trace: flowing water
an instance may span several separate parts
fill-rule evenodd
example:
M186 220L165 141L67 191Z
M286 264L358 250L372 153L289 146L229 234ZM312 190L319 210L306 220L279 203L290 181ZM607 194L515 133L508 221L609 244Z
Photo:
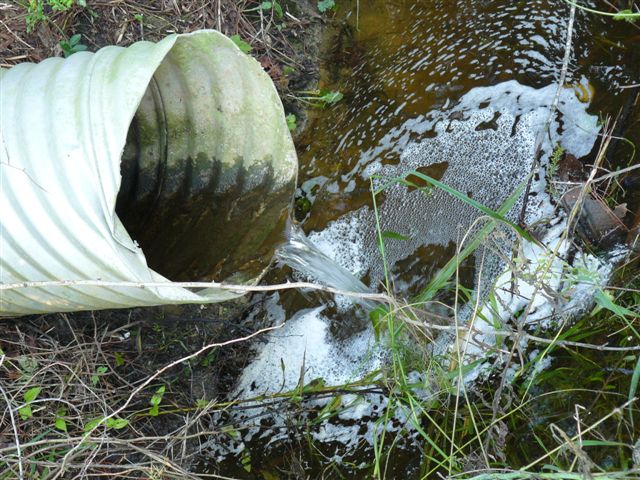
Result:
M296 278L313 280L342 289L361 292L380 291L385 275L377 240L377 220L386 236L386 259L392 288L399 297L412 298L456 253L456 246L481 214L442 191L428 193L389 180L416 169L495 209L502 204L530 170L538 145L547 159L558 144L587 164L592 160L603 116L621 114L615 134L640 143L638 89L626 88L640 82L640 27L578 11L566 85L560 93L559 112L539 146L539 132L544 128L561 69L569 7L565 1L383 0L346 0L340 3L336 22L327 35L321 69L321 88L343 92L344 100L330 109L310 112L308 125L298 140L300 171L296 217L305 233L294 229L289 244L280 250L280 260L299 272ZM325 297L290 292L268 298L265 309L271 321L285 325L271 334L239 381L235 396L246 398L296 389L303 373L304 385L314 380L336 385L354 380L383 366L389 359L377 348L371 327L360 321L355 330L348 327L373 305L354 309L346 299L337 299L333 308ZM317 429L295 435L296 428L316 421L297 412L254 410L233 418L248 434L232 446L212 448L227 474L247 478L287 478L295 465L313 478L368 478L356 473L358 465L370 462L376 415L385 406L385 397L378 392L356 398L345 394L337 422L316 425ZM481 271L491 280L501 268L493 248L466 260L460 271L460 283L477 288ZM407 445L391 461L387 478L420 478L421 447ZM549 217L552 208L544 191L545 171L534 180L534 195L526 211L529 222ZM613 142L606 167L628 166L633 148L627 142ZM532 437L529 450L517 445L505 447L507 454L526 463L537 447ZM237 457L224 455L233 452L250 452L254 473L243 470ZM640 199L631 189L622 198L635 209ZM376 197L377 213L373 208L371 188L388 187ZM506 215L517 221L519 204ZM603 8L603 2L588 1L589 6ZM348 339L335 334L346 329ZM511 425L513 432L529 428ZM436 455L427 447L425 456Z
M361 293L372 293L372 290L368 287L348 270L330 258L311 242L299 227L294 226L289 233L288 242L276 251L276 258L295 270L311 281L343 291ZM348 304L353 300L364 308L369 310L375 308L375 304L369 300L350 297L343 297L342 302Z

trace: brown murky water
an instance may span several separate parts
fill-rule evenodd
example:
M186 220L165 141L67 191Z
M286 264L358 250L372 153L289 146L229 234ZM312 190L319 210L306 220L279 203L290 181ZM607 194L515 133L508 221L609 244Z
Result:
M345 99L330 110L312 112L309 126L298 141L301 192L314 202L305 225L306 230L321 229L330 221L370 201L369 184L359 175L371 161L382 159L384 163L396 163L408 144L430 134L426 116L431 110L445 109L473 87L494 85L509 80L533 87L541 87L557 81L561 69L569 7L565 2L537 0L517 1L360 1L358 11L355 1L341 3L339 16L345 17L328 37L320 87L343 92ZM636 84L640 75L640 27L577 11L573 46L567 82L576 85L585 79L593 90L592 113L615 116L622 108L625 119L618 133L627 136L636 143L640 140L638 109L634 107L639 89L621 87ZM624 164L628 159L629 151L621 145L614 162Z
M329 109L311 111L308 125L297 141L300 166L298 197L309 199L310 210L297 212L305 232L321 231L333 221L371 203L370 182L363 173L374 162L395 166L411 143L435 136L430 112L450 109L468 90L514 80L525 86L540 88L558 81L561 69L569 7L564 1L463 0L454 2L447 0L355 0L339 2L338 21L327 33L321 78L321 88L343 92L344 100ZM640 26L578 11L567 83L573 85L579 98L591 101L589 112L601 117L621 115L615 133L640 146L640 124L639 89L631 86L640 83ZM224 462L225 474L245 478L294 478L297 474L312 478L370 478L368 473L354 473L348 464L337 466L327 459L339 451L339 445L309 445L302 431L272 450L264 449L265 439L248 445L252 460L252 473L242 469L237 459ZM425 280L455 253L455 244L421 246L414 257L402 259L394 265L394 273L408 276L407 294L416 293L411 277ZM399 450L389 466L388 478L420 478L426 463L418 450ZM620 141L613 144L608 158L610 168L626 166L635 161L628 143ZM508 459L525 462L538 452L531 437L531 451L514 444ZM351 466L371 462L371 452L344 457ZM637 208L639 196L631 189L621 198ZM553 411L550 405L540 405L541 422L546 412ZM529 426L511 425L512 431L527 430ZM426 222L437 212L424 212ZM588 2L602 8L604 2ZM438 163L446 169L447 158Z

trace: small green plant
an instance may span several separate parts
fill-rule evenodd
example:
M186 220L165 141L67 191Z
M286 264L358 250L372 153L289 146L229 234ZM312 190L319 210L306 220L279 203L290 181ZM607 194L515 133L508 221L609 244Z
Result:
M99 366L91 377L91 383L94 387L98 384L100 377L107 373L108 369L106 366Z
M19 356L17 360L20 370L22 377L27 379L32 377L38 368L38 362L34 358L27 356Z
M634 13L632 10L628 9L623 9L625 10L621 10L612 18L615 20L621 21L619 20L625 21L629 23L633 23L639 18L637 13Z
M297 217L301 217L301 218L305 217L310 212L312 205L311 201L305 196L301 196L296 199L295 202L296 213Z
M77 52L86 51L88 47L80 42L81 38L81 34L75 34L68 39L70 40L62 40L59 44L62 50L65 57L66 58L72 55Z
M284 16L284 12L282 6L278 0L274 0L268 1L262 1L258 7L253 8L244 10L244 12L267 11L271 11L275 14L278 19L282 20Z
M562 158L563 154L565 153L565 149L561 145L557 144L551 156L549 161L549 165L547 169L547 175L550 180L555 177L558 171L559 167L559 163Z
M295 96L294 98L312 107L323 109L334 105L343 99L343 94L338 91L331 91L320 89L321 90L301 91L302 96Z
M73 0L49 0L48 2L53 11L65 11L69 9L73 4Z
M67 426L65 418L64 418L66 414L66 410L65 408L61 408L57 411L56 416L54 421L54 425L56 429L63 432L67 432Z
M293 114L289 114L286 116L286 120L288 128L291 132L295 131L297 127L297 119L295 115Z
M114 359L116 367L120 367L125 365L126 362L125 361L123 354L120 352L115 352L114 357Z
M246 449L242 452L240 461L244 470L250 473L252 469L252 463L250 451Z
M44 14L44 8L43 3L39 0L29 0L27 7L26 24L28 33L32 32L34 27L40 22L46 20L47 18Z
M88 432L92 430L102 423L104 423L108 429L112 429L119 430L126 427L129 423L128 419L116 418L108 418L105 422L104 417L99 417L88 422L84 427L84 433Z
M263 10L272 10L276 15L278 19L282 19L284 17L284 13L282 7L278 1L276 0L272 0L274 1L263 1L260 7Z
M74 3L81 7L87 7L86 0L29 0L26 5L27 13L26 18L27 32L30 33L37 24L48 20L48 17L45 12L45 6L55 12L63 12L68 10L73 7Z
M27 420L33 416L33 412L31 406L31 402L35 401L41 391L41 387L33 387L26 391L23 396L24 401L25 405L19 408L18 412L22 420Z
M252 47L237 34L236 34L229 37L233 42L243 53L248 54L252 51Z
M603 16L611 17L615 20L622 20L632 22L640 18L640 13L634 12L630 9L624 9L614 13L599 10L587 7L576 1L572 0L565 0L566 3L573 5L577 8L581 10Z
M335 9L335 0L319 0L317 3L318 10L322 13Z
M159 406L162 400L163 396L165 392L165 386L163 385L157 389L155 394L151 397L150 401L151 407L148 412L150 416L158 416L159 412Z

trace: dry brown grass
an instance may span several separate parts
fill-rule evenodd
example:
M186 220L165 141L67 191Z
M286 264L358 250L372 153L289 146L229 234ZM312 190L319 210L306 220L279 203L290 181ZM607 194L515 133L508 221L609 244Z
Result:
M243 306L238 305L236 310L221 312L216 305L208 311L195 307L176 309L143 309L70 315L62 314L1 321L0 329L0 478L87 478L96 477L135 478L197 478L192 472L195 464L204 458L199 446L222 433L211 430L213 416L227 406L215 403L227 390L233 375L246 362L248 339L255 335L241 325L229 322L223 317L240 318ZM157 416L152 414L150 400L162 386L164 391ZM25 400L25 393L39 388L38 396L30 403ZM110 418L105 425L96 425L96 419ZM28 414L23 408L28 404L32 410Z
M290 87L303 89L316 79L318 46L316 41L305 41L317 32L323 19L307 1L283 3L284 16L281 20L271 11L255 10L262 2L255 0L186 0L135 1L131 0L88 1L85 8L76 5L63 12L56 12L45 6L45 20L39 22L30 33L27 27L27 0L17 0L9 3L0 2L0 66L9 67L21 62L38 62L52 56L61 56L63 52L59 43L78 33L82 35L82 41L92 52L107 45L126 46L140 40L157 41L171 33L186 33L200 29L216 29L230 36L237 34L252 46L252 54L271 76L281 93L288 92ZM287 75L283 72L285 65L296 71L287 70Z

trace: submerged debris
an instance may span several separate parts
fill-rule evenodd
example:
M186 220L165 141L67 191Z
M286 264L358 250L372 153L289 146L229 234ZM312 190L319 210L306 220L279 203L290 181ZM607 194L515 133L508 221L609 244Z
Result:
M575 187L566 192L562 198L562 204L568 214L577 207L579 211L579 215L580 219L579 224L581 232L586 240L596 245L601 248L610 249L617 244L624 242L628 232L628 230L615 210L611 210L602 200L598 198L584 186ZM622 216L624 217L625 209Z

